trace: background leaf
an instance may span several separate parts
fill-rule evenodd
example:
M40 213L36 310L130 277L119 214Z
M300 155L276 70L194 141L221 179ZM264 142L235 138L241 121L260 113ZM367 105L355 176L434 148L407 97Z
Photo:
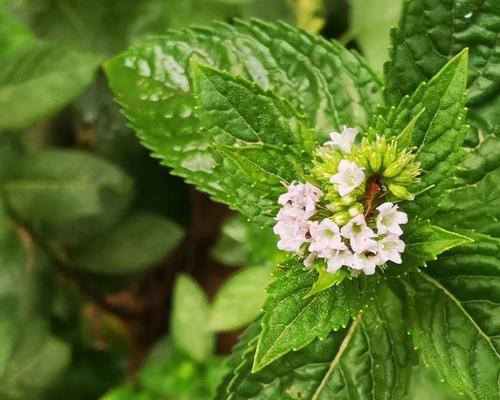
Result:
M209 326L216 331L224 331L236 329L248 324L256 318L260 313L266 297L266 293L265 288L269 282L271 277L270 269L267 267L251 267L238 272L229 278L217 292L210 307L210 313Z
M97 67L98 61L94 56L81 52L77 52L47 43L35 42L3 60L0 72L0 129L10 129L27 127L40 119L60 109L67 103L75 98L91 81Z
M183 235L182 229L178 225L159 215L141 212L143 213L134 213L126 217L110 230L103 234L83 242L69 250L69 257L73 265L83 270L103 274L131 274L145 271L163 258L178 245Z
M183 351L197 361L205 361L213 354L215 342L214 334L210 330L208 325L209 309L207 300L202 290L194 280L186 275L181 275L177 280L174 288L173 307L171 320L172 336L175 346Z

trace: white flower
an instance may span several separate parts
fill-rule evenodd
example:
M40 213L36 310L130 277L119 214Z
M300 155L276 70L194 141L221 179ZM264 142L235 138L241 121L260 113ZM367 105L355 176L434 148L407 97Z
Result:
M280 196L278 200L278 203L284 206L291 206L289 205L304 209L308 213L314 212L316 203L323 194L321 190L313 185L309 183L302 183L292 182L288 187L288 191Z
M348 223L341 228L341 235L346 238L350 239L350 245L354 252L359 253L372 249L377 243L373 240L376 236L372 229L367 226L366 221L363 215L360 214L355 217L351 219Z
M302 245L308 241L307 236L309 228L309 221L304 221L292 219L282 219L277 222L273 229L274 233L280 236L280 239L277 244L277 247L281 250L300 253Z
M311 243L309 247L309 251L317 253L319 257L328 258L331 252L335 250L342 250L346 248L346 245L342 242L342 238L340 234L340 230L337 224L332 220L327 218L320 222L316 221L311 224L310 229Z
M342 133L335 132L331 132L330 135L331 141L326 142L325 145L338 147L345 153L350 153L353 144L358 133L358 130L355 128L348 128L344 125Z
M350 258L350 262L349 266L354 269L358 270L362 270L366 275L370 275L374 274L377 266L382 264L378 255L373 253L367 252L363 252L361 253L357 253L353 254Z
M338 270L343 266L347 266L350 265L350 260L353 254L346 248L343 250L335 250L331 252L327 261L327 271L330 273L334 273Z
M406 224L408 220L407 214L398 210L398 206L390 202L386 202L379 206L377 209L379 213L376 218L377 230L379 235L386 233L390 233L396 235L401 235L403 232L401 228L400 229L400 224Z
M402 264L401 254L405 248L405 243L401 240L400 240L398 235L387 235L378 240L378 250L377 254L378 254L380 258L382 263L389 261L391 261L398 264Z
M361 185L365 175L363 169L358 167L356 164L347 160L342 160L339 164L338 169L338 173L334 175L329 179L331 183L337 184L339 194L343 196L348 194Z

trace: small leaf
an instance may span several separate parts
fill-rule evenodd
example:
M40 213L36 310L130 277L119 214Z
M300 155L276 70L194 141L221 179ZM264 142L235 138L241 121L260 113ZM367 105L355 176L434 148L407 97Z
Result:
M57 111L74 98L92 81L99 61L92 55L80 52L75 52L43 42L36 42L2 61L2 68L0 72L0 129L14 129L27 127L42 118Z
M264 307L265 312L262 321L262 329L256 351L254 363L252 370L256 372L291 351L295 351L311 343L316 337L325 338L332 330L345 326L351 318L345 285L331 287L312 296L306 297L317 277L317 273L313 271L305 272L300 261L285 265L286 270L276 273L277 278L268 288L269 296Z
M413 221L405 228L403 239L406 245L403 257L403 265L409 268L426 266L426 263L437 259L437 256L452 248L473 242L472 239L464 235L448 231L437 226L432 225L428 222Z
M227 331L239 328L249 323L259 315L263 304L267 295L265 289L271 278L270 269L266 267L251 267L238 272L229 279L218 291L210 307L210 311L209 324L210 328L216 331Z
M202 289L193 279L186 275L180 275L176 282L173 297L173 307L171 321L172 336L175 346L189 355L195 360L201 362L205 361L213 354L215 343L215 337L208 327L209 311L208 301Z
M126 217L108 231L81 243L77 246L69 250L69 258L74 266L85 271L101 274L132 274L146 271L160 261L178 245L183 235L182 228L162 216L148 213L135 213Z
M413 131L418 120L425 110L425 108L424 108L416 115L412 119L396 138L398 145L399 148L406 148L411 147Z
M325 267L319 267L321 268L316 268L319 274L318 278L311 288L311 290L307 293L306 297L309 297L329 288L337 285L341 284L344 279L349 277L349 273L345 269L341 269L333 273L327 272Z

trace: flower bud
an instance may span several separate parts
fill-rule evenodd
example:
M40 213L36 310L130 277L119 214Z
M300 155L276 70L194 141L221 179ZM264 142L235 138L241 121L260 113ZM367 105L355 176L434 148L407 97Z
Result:
M337 225L342 226L346 224L351 218L348 213L349 212L341 211L343 212L339 212L333 215L333 220Z
M359 214L361 214L364 212L364 208L362 204L360 203L356 203L356 204L350 207L348 211L348 213L350 217L354 217Z
M389 191L395 196L401 199L409 200L413 200L414 196L404 187L399 185L393 184L389 184Z

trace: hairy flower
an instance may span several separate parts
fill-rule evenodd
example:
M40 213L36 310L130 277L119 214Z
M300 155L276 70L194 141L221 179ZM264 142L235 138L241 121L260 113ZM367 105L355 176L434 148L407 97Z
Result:
M311 243L308 251L317 253L319 257L328 258L332 251L343 250L347 247L342 241L342 239L338 225L330 219L326 218L320 222L316 221L311 224L310 229Z
M397 235L401 235L403 232L400 226L401 224L405 224L408 222L408 218L407 214L398 210L398 206L390 202L386 202L377 207L378 213L376 220L377 227L377 231L379 235L386 233Z
M330 178L330 182L337 185L340 196L344 196L350 193L355 189L360 186L364 179L365 175L363 169L358 167L355 163L347 160L342 160L339 164L338 168L338 172Z
M331 273L335 273L343 266L349 266L351 261L352 253L346 248L343 250L338 250L332 251L329 255L327 262L327 271Z
M349 128L344 125L342 133L335 132L331 132L330 135L331 140L323 144L326 146L330 146L337 147L345 153L350 153L353 144L358 133L358 130L355 128Z

